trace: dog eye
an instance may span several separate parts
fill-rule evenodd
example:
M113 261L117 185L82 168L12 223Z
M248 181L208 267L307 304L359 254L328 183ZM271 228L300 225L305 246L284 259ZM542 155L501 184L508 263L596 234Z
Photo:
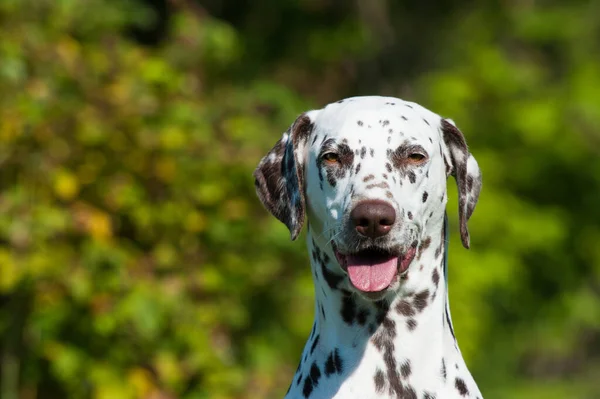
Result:
M422 163L426 158L425 155L424 155L420 153L411 153L408 158L412 162L410 163L418 164Z
M335 153L331 153L331 152L323 155L321 158L325 163L330 164L336 164L340 162L339 155Z

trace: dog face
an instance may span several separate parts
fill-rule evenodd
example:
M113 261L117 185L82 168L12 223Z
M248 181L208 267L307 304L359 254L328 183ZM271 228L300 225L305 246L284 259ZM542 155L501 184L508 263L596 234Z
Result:
M469 155L463 135L452 123L416 104L385 97L355 97L331 104L320 110L311 111L300 116L270 152L263 159L255 172L257 193L268 210L287 225L295 240L308 213L315 243L323 248L331 247L342 270L347 273L355 289L364 293L392 290L399 284L398 276L407 271L428 230L441 228L446 202L446 180L449 174L455 175L459 190L459 211L462 242L468 248L469 238L466 223L475 206L481 183L480 173L475 159Z

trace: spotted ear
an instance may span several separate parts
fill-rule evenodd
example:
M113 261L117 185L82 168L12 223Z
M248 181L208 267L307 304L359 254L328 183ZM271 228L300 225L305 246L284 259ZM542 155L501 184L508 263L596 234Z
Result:
M316 111L301 114L283 136L260 162L254 173L256 192L262 203L269 212L289 228L292 241L297 238L302 228L305 219L304 164L306 144L313 129L313 123Z
M451 120L447 119L442 119L441 124L443 139L447 149L446 158L447 175L451 174L455 177L458 189L459 219L461 240L465 248L470 248L470 241L467 223L473 212L477 203L482 183L481 172L476 160L469 152L464 136Z

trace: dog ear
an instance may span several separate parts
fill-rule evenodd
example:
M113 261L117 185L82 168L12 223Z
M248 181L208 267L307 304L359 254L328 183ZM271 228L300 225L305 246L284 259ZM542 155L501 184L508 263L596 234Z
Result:
M441 127L444 142L447 149L448 162L445 157L447 175L452 174L455 178L458 190L459 218L461 240L465 248L470 248L470 240L467 226L467 222L474 210L479 197L482 181L481 172L476 160L469 152L464 136L451 120L442 118Z
M302 228L305 219L304 168L305 150L308 139L313 129L313 122L316 111L301 114L270 151L263 157L254 173L256 192L262 203L269 212L289 228L292 241L297 238Z

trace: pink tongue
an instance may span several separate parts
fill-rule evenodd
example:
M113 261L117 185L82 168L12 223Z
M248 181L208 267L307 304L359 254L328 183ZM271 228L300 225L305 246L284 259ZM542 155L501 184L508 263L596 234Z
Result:
M380 257L352 255L347 255L347 269L349 277L353 285L358 289L364 292L373 292L380 291L388 287L391 283L397 272L398 258L386 256Z

